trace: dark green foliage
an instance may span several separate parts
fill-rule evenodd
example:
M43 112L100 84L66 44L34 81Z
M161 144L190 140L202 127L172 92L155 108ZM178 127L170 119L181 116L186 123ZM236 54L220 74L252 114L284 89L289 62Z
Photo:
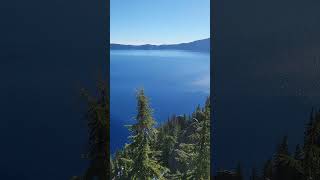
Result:
M264 180L320 180L320 112L312 112L309 121L305 128L304 141L303 146L297 145L293 154L290 154L288 149L288 139L286 135L282 141L277 147L276 152L272 159L268 160L264 165L262 171L262 177L258 176L255 168L253 168L250 177L251 180L263 179ZM222 179L231 180L235 179L239 171L239 165L235 173L221 173L217 175L217 180ZM229 172L227 171L220 171L223 172Z
M184 121L189 123L181 132L180 137L175 153L176 156L175 159L178 165L177 168L180 174L182 174L182 178L193 179L210 179L210 102L208 97L204 107L202 110L199 105L195 111L192 115L190 119Z
M131 143L127 145L124 149L122 154L118 154L115 158L114 162L119 166L115 170L115 178L119 179L123 179L130 178L128 179L150 180L155 178L162 179L165 173L167 173L168 169L161 165L158 161L157 156L159 156L160 152L155 150L154 148L156 140L157 131L154 127L156 123L152 116L152 110L149 104L148 99L145 95L143 90L140 90L137 94L137 109L136 124L128 126L132 136L128 137L131 139Z
M110 131L109 132L110 124L110 119L109 121L110 113L108 94L106 88L106 84L100 81L98 88L98 92L96 97L86 96L88 101L88 107L87 116L89 132L89 142L90 148L88 153L91 163L85 175L85 179L89 179L96 175L100 180L109 179L110 175L109 143L109 139Z
M112 166L109 155L109 134L110 130L109 112L109 105L108 94L106 84L101 81L98 86L98 90L96 95L92 96L85 90L82 91L82 95L86 98L87 102L87 106L86 117L87 121L89 138L88 143L88 149L87 153L82 156L90 160L89 166L83 175L80 177L75 176L73 179L81 179L90 180L97 176L101 180L105 180L109 179L110 175L110 166Z
M195 144L196 148L196 152L198 152L196 159L196 163L195 176L196 179L209 179L210 175L210 98L207 98L203 111L197 112L200 113L198 119L199 120L196 131L193 136L196 143Z
M273 161L274 163L274 169L273 171L274 173L272 177L276 180L282 180L290 176L290 168L286 166L286 165L282 163L282 156L289 156L288 144L288 140L287 136L284 136L282 142L277 146L277 150Z
M293 157L285 154L284 153L281 157L281 161L287 166L291 168L295 171L295 174L299 174L300 175L302 180L315 179L320 179L320 146L319 142L320 132L320 113L318 112L314 114L312 113L310 121L307 125L306 128L304 141L304 145L302 149L301 150L299 146L297 146L296 151Z
M114 177L117 179L129 179L129 172L132 165L132 161L128 160L129 159L129 155L128 150L126 147L123 151L117 151L114 158L112 162L113 166L112 171L112 177Z
M273 160L274 167L272 170L272 180L303 180L320 179L320 144L319 140L320 136L320 112L315 113L313 112L311 113L310 122L306 126L305 132L304 143L303 148L298 145L296 146L295 151L293 155L289 155L287 137L284 137L283 141L278 147L276 154ZM265 165L265 173L269 178L271 172L269 167L270 161Z
M182 180L189 179L210 179L210 102L208 97L204 108L198 106L191 116L183 115L179 116L173 115L164 123L155 128L156 122L152 116L152 110L149 106L148 99L144 94L143 90L138 92L137 101L139 102L137 107L138 111L136 116L137 122L136 124L129 126L132 136L130 137L131 143L123 148L122 151L118 152L113 159L113 177L116 179L153 179L151 178L164 179Z

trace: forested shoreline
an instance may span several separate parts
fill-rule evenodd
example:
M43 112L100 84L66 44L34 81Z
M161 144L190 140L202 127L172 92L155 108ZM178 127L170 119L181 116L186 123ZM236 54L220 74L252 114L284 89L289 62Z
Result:
M210 179L210 98L208 97L205 102L203 107L195 107L195 111L191 115L171 116L164 124L156 125L156 121L152 116L153 111L149 104L149 101L142 89L137 92L137 108L136 123L127 126L131 133L130 139L130 143L125 145L122 149L117 151L111 161L111 179L119 179L123 180L130 179L138 179L142 180L161 179Z
M210 97L207 97L202 107L199 104L191 114L173 115L161 124L157 125L157 121L153 117L153 110L150 106L148 98L143 90L137 91L137 106L136 123L127 126L131 133L129 137L129 143L119 150L111 157L109 147L109 142L110 123L108 118L110 114L109 107L108 94L103 83L100 83L96 96L90 96L88 92L83 90L83 94L87 101L87 108L86 115L88 126L88 131L89 137L87 154L85 154L85 158L89 159L89 165L85 172L80 176L75 176L71 179L89 179L93 177L98 177L102 179L127 180L132 179L140 180L163 179L181 180L188 179L193 180L204 179L213 179L210 174ZM305 126L303 144L297 144L294 151L290 153L288 142L290 138L286 136L283 137L272 156L264 163L260 169L253 167L249 177L246 176L240 163L232 171L222 170L218 170L217 175L213 178L217 180L242 180L246 179L255 180L316 180L320 179L320 111L311 111L308 123Z

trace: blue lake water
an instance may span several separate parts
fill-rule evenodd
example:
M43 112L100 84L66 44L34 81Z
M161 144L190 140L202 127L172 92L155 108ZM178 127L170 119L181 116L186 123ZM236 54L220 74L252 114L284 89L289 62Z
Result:
M113 153L127 142L129 133L125 125L135 123L134 118L136 114L136 103L135 94L137 89L143 88L146 94L150 99L151 106L154 110L154 116L158 123L166 119L173 114L179 115L184 113L188 114L192 112L198 104L204 104L205 98L209 95L210 87L210 54L206 53L170 50L111 50L110 55L110 103L111 125L111 153Z

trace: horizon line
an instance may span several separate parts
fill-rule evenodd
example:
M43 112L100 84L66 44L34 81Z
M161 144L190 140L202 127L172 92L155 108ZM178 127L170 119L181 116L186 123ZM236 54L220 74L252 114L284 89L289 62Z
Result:
M148 43L137 44L131 43L132 44L122 43L110 42L110 44L114 44L125 45L142 46L143 45L154 45L158 46L165 45L174 45L186 43L189 43L202 40L209 39L211 38L209 37L205 38L204 38L191 41L185 42L168 43L161 43L157 44L157 43L152 44Z

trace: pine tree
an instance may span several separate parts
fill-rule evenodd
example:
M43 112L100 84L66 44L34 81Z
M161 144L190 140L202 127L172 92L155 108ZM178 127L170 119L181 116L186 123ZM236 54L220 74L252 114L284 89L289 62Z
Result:
M170 126L161 127L159 130L157 148L162 152L160 156L160 162L165 166L170 168L170 160L172 159L172 155L176 145L178 141L179 128L179 124L175 124L171 129Z
M115 157L113 161L114 167L114 169L112 177L117 180L125 180L129 179L130 168L131 168L133 162L130 160L128 151L127 146L126 146L123 151L117 151Z
M182 179L191 179L195 178L195 163L197 155L194 144L192 144L180 143L178 148L175 150L177 163L178 161L181 172L179 171L180 174Z
M293 159L298 162L302 160L304 155L303 156L303 152L299 144L297 144L295 150L294 154L293 155ZM301 172L300 174L295 168L288 166L290 168L290 172L292 179L293 180L302 180Z
M87 170L84 176L85 179L89 179L95 176L99 177L101 180L105 180L109 178L110 174L109 144L109 106L108 95L107 91L106 84L101 81L98 87L98 96L90 96L84 89L83 96L87 98L88 104L88 109L86 115L88 121L89 141L89 150L86 157L90 160L90 166Z
M281 157L284 156L289 156L288 144L288 140L287 136L284 136L282 141L283 142L278 145L276 153L274 159L274 179L277 180L282 180L288 177L289 173L289 168L282 164Z
M136 94L138 103L137 110L136 123L128 127L132 136L130 135L131 143L125 146L121 152L115 156L112 162L113 166L113 179L119 180L136 179L142 180L147 179L168 179L177 180L210 179L210 100L208 96L204 107L197 106L191 116L186 114L180 115L173 115L163 124L154 129L155 121L152 117L152 110L149 105L148 99L144 94L143 89Z
M149 104L148 99L145 95L143 90L139 90L137 94L137 109L136 124L129 126L129 130L130 130L132 134L131 139L132 143L127 146L131 150L130 159L125 159L130 162L131 160L132 164L129 175L130 179L149 180L156 178L162 179L164 174L167 172L167 168L163 167L158 161L155 157L160 153L152 149L151 145L155 140L156 134L156 130L154 127L156 123L152 116L152 110Z
M179 144L179 147L175 151L177 154L176 160L180 163L181 167L182 178L197 179L210 179L210 98L208 97L206 101L204 109L201 109L200 106L197 106L196 110L192 115L192 121L185 133L186 138L185 142Z
M199 142L196 147L198 147L197 152L198 150L198 156L196 159L196 173L195 177L198 179L209 179L210 175L210 98L208 97L206 101L204 109L202 115L203 115L203 119L201 119L200 125L197 131L201 131L199 133L199 139L197 139Z
M292 157L288 155L283 155L281 158L282 162L289 167L293 168L296 172L300 173L304 180L316 179L320 179L320 148L319 144L320 130L320 112L315 113L315 115L312 111L311 115L310 122L307 124L305 132L304 145L302 150L299 150L294 157Z

